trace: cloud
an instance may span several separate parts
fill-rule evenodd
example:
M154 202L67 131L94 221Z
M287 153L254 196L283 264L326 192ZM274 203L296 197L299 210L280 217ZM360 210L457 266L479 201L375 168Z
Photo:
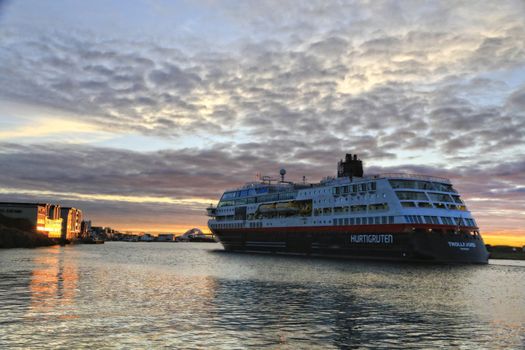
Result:
M140 152L84 146L64 145L53 145L23 146L3 142L0 146L0 169L3 179L0 197L4 199L18 199L59 201L83 208L88 208L92 219L109 220L109 213L115 208L120 208L112 213L116 222L125 222L124 217L136 209L139 221L157 213L161 210L167 214L157 224L188 222L192 220L203 225L207 221L203 211L209 202L215 202L226 189L234 188L254 179L257 172L277 176L279 168L286 167L290 180L301 181L303 174L310 181L317 181L327 175L334 176L338 157L329 151L297 151L296 158L282 162L263 152L264 146L256 143L245 144L234 148L216 146L214 150L183 149L152 152ZM525 161L487 163L482 161L469 165L452 165L447 168L410 164L393 167L365 167L365 174L392 172L418 173L451 178L456 187L484 229L515 229L514 225L525 212L525 201L522 196L525 180ZM169 218L170 211L178 214L175 218ZM296 150L301 149L301 144L295 144Z
M525 63L524 26L519 17L511 12L512 3L501 7L481 6L468 13L463 5L458 4L457 17L441 6L422 6L407 12L406 5L389 2L369 7L359 3L340 5L316 3L291 9L285 4L267 2L259 5L261 12L284 27L295 28L293 33L302 33L302 23L267 10L274 6L302 14L302 18L326 21L331 18L341 19L345 11L352 13L352 22L335 21L326 32L315 26L316 34L296 40L294 45L288 45L286 34L262 40L245 38L242 46L196 53L187 48L166 47L150 41L111 39L102 40L80 34L68 35L54 33L53 37L46 35L13 34L5 40L0 53L3 62L0 97L61 109L79 115L87 122L123 132L137 132L165 137L179 137L187 133L204 133L231 134L232 130L244 128L261 142L282 138L300 140L316 131L320 138L339 137L338 133L374 135L380 130L383 136L395 135L408 128L417 130L420 137L452 130L448 140L436 143L407 140L399 145L400 149L416 149L415 144L449 152L455 143L466 146L469 132L482 137L477 143L467 142L478 151L497 134L507 133L497 121L507 118L515 131L522 126L523 109L515 108L509 113L507 106L519 106L518 92L506 90L507 97L514 93L506 107L503 100L491 106L480 105L475 97L500 82L496 77L481 77L488 71L514 69ZM378 24L372 20L371 11L375 12L378 19L401 26L399 30L381 31ZM503 149L523 142L523 135L514 132L510 140L497 145ZM246 9L244 25L262 25L252 9ZM221 11L226 16L237 15L237 10L225 5ZM473 24L479 31L465 29L461 21ZM489 19L482 16L489 11L502 14ZM354 31L357 24L364 26L360 32ZM437 18L442 18L445 25L438 26ZM414 26L409 20L418 22L426 25Z
M116 31L110 35L96 35L83 31L69 31L58 24L55 30L36 31L19 24L1 32L0 43L0 99L57 110L77 124L122 135L137 133L173 141L174 149L145 153L116 149L56 144L28 145L28 141L1 145L0 164L7 173L6 187L90 194L206 199L216 197L225 187L234 186L267 169L278 169L285 164L290 174L305 175L317 180L333 167L334 159L347 152L358 153L373 166L413 163L434 170L465 168L478 171L484 163L516 164L525 152L525 81L524 4L520 1L489 3L348 2L311 1L300 4L283 1L261 1L256 4L202 2L195 5L208 21L201 33L195 32L196 24L188 26L191 35L182 35L179 25L171 40L154 40L146 35L132 37ZM177 142L189 136L202 141L198 148L185 148ZM2 130L1 135L14 135L21 130ZM494 182L491 188L498 189L501 184Z

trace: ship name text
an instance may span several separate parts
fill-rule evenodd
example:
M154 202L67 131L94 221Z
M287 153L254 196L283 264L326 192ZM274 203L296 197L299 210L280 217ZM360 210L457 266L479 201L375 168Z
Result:
M353 243L378 244L393 244L393 235L389 234L353 234L350 238L350 242Z

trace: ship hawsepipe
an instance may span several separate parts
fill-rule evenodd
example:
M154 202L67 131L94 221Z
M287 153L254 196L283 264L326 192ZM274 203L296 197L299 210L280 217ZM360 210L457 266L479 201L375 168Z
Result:
M237 189L224 192L216 208L212 206L206 209L211 218L208 223L210 229L220 241L226 250L237 251L296 254L350 258L449 263L468 263L487 264L489 255L474 219L461 198L448 179L423 175L403 174L387 174L364 176L361 162L356 155L347 154L338 164L337 178L328 177L316 184L288 182L284 180L285 170L281 170L281 180L265 177L259 182L249 183Z

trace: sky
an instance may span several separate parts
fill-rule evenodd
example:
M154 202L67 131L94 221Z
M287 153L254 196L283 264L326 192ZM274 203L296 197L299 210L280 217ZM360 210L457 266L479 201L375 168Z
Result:
M450 177L476 219L487 243L525 245L525 1L512 1L227 1L161 1L157 0L99 1L0 1L0 200L47 201L81 208L93 224L122 230L181 233L194 226L206 230L205 207L219 199L224 190L254 180L257 173L275 175L284 167L290 180L316 181L335 174L337 161L347 153L359 153L367 174L398 171Z

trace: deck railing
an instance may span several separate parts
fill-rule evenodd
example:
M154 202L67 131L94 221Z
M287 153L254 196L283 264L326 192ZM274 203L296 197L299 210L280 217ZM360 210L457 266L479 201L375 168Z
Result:
M405 179L420 180L438 182L442 183L451 184L451 182L448 178L433 176L419 174L399 173L383 173L381 174L373 175L372 178L388 178Z

